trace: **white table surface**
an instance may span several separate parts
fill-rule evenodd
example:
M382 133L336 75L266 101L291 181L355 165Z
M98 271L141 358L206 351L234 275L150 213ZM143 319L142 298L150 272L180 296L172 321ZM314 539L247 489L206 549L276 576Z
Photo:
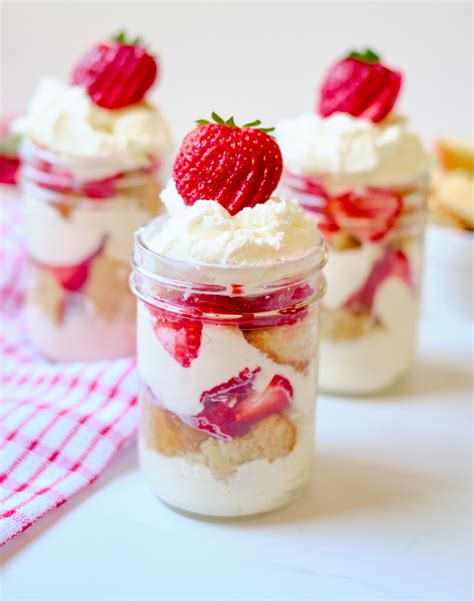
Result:
M4 598L80 599L101 598L113 599L172 598L221 599L233 598L284 599L471 599L471 495L472 329L468 323L425 321L422 325L418 363L412 376L385 395L367 399L320 398L317 422L318 448L311 487L289 507L264 517L224 523L198 521L173 512L152 497L138 470L135 449L127 449L93 486L2 548Z

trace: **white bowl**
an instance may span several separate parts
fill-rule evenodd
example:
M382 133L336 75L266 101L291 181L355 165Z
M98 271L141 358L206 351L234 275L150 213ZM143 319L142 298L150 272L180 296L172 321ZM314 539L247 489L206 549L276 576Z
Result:
M457 320L474 320L473 290L474 286L473 274L474 256L474 232L465 231L453 228L436 225L429 225L427 229L422 303L423 311L427 313L432 317L450 317Z

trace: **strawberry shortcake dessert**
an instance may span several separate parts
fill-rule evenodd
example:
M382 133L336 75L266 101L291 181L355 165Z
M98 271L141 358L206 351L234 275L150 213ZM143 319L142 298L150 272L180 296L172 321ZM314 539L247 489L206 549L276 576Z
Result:
M45 356L54 360L90 360L130 356L135 349L135 303L128 286L129 262L132 251L134 231L160 212L158 168L169 148L168 130L157 108L145 97L157 78L158 63L139 39L129 41L122 32L110 41L99 44L90 49L73 69L69 83L48 79L42 81L31 101L27 114L16 121L15 130L23 134L21 181L25 206L27 238L31 277L25 307L27 324L31 339Z
M308 217L296 202L272 196L282 172L281 152L269 129L262 129L258 120L239 127L232 118L225 121L213 112L214 123L203 119L185 138L175 161L172 178L161 195L168 211L137 232L133 264L132 287L138 298L138 367L141 379L141 412L139 442L141 465L153 491L164 501L187 512L216 516L239 516L267 511L287 503L300 493L310 474L313 455L314 416L318 371L318 305L326 287L321 270L326 260L325 246L312 218Z
M374 51L367 49L361 52L352 52L330 68L320 90L316 111L282 121L277 125L276 136L281 147L285 166L280 193L284 198L296 198L308 213L316 217L329 249L330 257L326 272L328 290L323 302L321 324L321 388L329 392L356 394L373 392L388 386L400 378L412 364L415 347L428 173L428 157L418 137L408 129L406 119L396 113L394 108L402 82L401 73L386 66Z

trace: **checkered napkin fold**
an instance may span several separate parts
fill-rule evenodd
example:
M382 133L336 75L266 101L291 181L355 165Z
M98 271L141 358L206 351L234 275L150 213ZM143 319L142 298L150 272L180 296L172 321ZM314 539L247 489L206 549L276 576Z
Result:
M0 483L2 499L0 513L0 545L32 526L35 521L64 503L95 480L121 448L133 439L136 427L136 376L133 359L100 361L92 363L78 362L53 364L41 357L28 341L21 318L21 308L25 284L25 254L23 242L22 210L5 199L0 200L0 293L1 401L0 410L1 420Z

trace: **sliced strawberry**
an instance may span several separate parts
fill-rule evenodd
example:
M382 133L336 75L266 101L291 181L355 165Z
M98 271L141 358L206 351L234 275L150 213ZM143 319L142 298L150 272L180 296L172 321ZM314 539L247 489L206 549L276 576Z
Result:
M18 158L7 156L0 154L0 184L16 185L17 181L17 175L20 165L20 161Z
M196 416L192 418L192 424L199 429L204 430L215 436L226 439L244 434L248 429L248 427L236 423L235 414L235 406L252 394L252 388L255 378L262 368L258 367L253 370L246 368L236 376L221 384L216 386L209 390L202 393L200 401L204 404L204 409Z
M246 424L240 424L236 422L234 408L222 401L216 401L214 402L209 402L201 413L191 419L192 425L201 430L205 431L214 436L225 440L229 440L245 434L250 427Z
M293 395L293 389L291 384L288 379L283 376L276 374L261 394L253 393L235 407L235 419L238 424L249 424L257 421L274 413L279 413L283 411L290 405Z
M283 289L263 295L259 295L254 297L242 295L233 296L206 294L201 295L197 293L186 299L173 299L173 302L180 306L188 307L196 314L201 315L205 313L213 314L213 323L219 323L219 316L223 316L222 323L229 323L227 316L241 317L232 322L243 328L247 328L252 326L253 321L257 319L259 327L266 327L293 323L306 315L308 307L304 304L305 300L311 298L314 292L313 288L309 284L303 285L288 285ZM273 314L262 316L257 315L263 312L274 312Z
M410 264L406 255L399 249L388 249L384 256L375 263L368 277L362 286L347 299L343 306L356 313L370 311L373 305L375 296L382 283L389 277L397 277L401 279L410 287L412 286L412 276Z
M0 119L0 184L16 185L17 181L17 174L20 166L19 149L21 142L21 137L17 134L12 133L11 129L12 119Z
M53 165L44 160L41 159L36 162L34 166L36 170L35 178L35 182L39 187L58 192L69 192L73 189L74 179L72 173L69 172L56 165Z
M99 199L110 198L116 193L117 187L117 182L121 179L122 175L117 175L105 179L87 182L81 185L81 193L85 196L92 199Z
M237 375L231 378L227 381L214 387L211 389L202 393L200 401L206 405L208 402L223 401L229 404L234 404L241 401L246 398L251 390L257 374L262 370L259 366L253 370L246 368Z
M286 409L292 401L293 389L289 381L281 375L275 375L262 393L253 390L254 381L261 368L257 367L254 371L247 368L226 382L202 394L201 401L204 405L204 409L197 415L191 418L192 425L217 437L228 440L244 434L249 430L251 424L274 413L278 413Z
M179 316L171 312L149 306L153 319L153 327L156 335L167 352L172 357L182 366L186 368L190 367L191 363L198 355L201 344L202 324L201 320L195 320Z
M331 224L332 231L336 231L334 225L341 229L346 230L361 242L376 241L382 239L394 225L402 210L403 202L402 196L394 191L383 189L369 188L363 196L350 192L334 197L329 198L326 210L326 217Z
M61 267L52 267L51 269L58 282L64 289L72 292L79 291L87 280L89 272L89 262L86 261L75 266Z
M105 242L102 242L96 251L90 256L83 261L75 265L61 266L48 266L53 273L59 284L66 290L73 292L79 291L87 281L91 264L96 257L102 253Z

